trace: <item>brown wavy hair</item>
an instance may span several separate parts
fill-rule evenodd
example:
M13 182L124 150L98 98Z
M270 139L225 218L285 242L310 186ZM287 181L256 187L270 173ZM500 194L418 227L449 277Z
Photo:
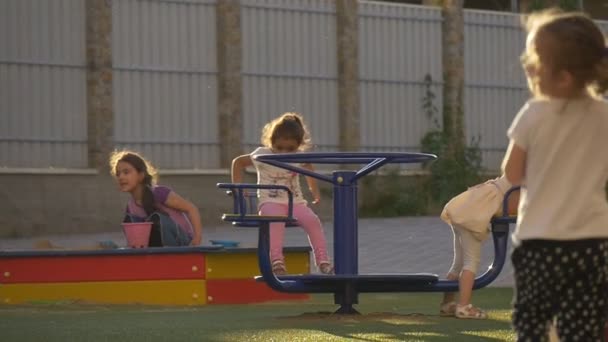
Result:
M294 139L299 145L298 150L305 150L311 147L311 142L310 135L302 116L300 114L293 112L286 112L279 117L266 124L262 131L261 141L262 145L269 148L273 146L277 139L281 138L286 139Z
M118 171L117 167L119 162L125 162L129 164L138 172L144 174L143 185L144 185L142 197L142 204L145 211L148 215L152 214L155 210L154 200L152 188L157 182L158 178L157 171L153 165L142 156L135 152L126 150L115 151L110 155L109 162L111 174L116 177L118 176Z

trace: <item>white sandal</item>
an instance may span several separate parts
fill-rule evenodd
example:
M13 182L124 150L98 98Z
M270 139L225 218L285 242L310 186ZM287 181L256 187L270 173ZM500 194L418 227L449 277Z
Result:
M287 275L287 270L284 261L280 260L276 260L272 262L272 270L275 275L279 276L283 275Z
M466 305L456 305L455 315L457 318L468 319L487 319L488 317L485 311L484 311L479 308L475 307L471 304Z
M321 274L328 275L333 275L334 273L334 267L328 262L321 262L318 268Z
M453 300L449 302L441 303L440 306L439 316L454 316L455 314L457 304Z

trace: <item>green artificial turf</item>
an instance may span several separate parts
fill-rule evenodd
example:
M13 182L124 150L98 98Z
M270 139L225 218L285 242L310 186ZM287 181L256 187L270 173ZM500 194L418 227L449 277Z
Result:
M211 305L199 307L113 306L87 305L67 302L51 303L36 303L18 306L0 305L0 340L5 342L12 341L255 341L491 341L514 341L514 334L510 325L510 303L513 290L504 288L490 288L474 292L474 302L488 311L490 318L486 320L463 320L438 316L438 307L441 295L432 293L407 293L361 294L357 308L363 314L356 316L342 316L330 314L337 308L333 303L333 295L314 295L310 301L286 302L249 305Z

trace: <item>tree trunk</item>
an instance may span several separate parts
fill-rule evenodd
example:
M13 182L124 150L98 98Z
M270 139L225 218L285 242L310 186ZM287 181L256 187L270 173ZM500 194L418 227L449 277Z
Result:
M88 0L85 2L86 8L86 49L87 69L86 73L87 85L87 123L88 167L98 169L102 174L106 174L109 169L107 160L114 147L114 125L112 91L112 53L111 46L112 16L111 3L105 0Z
M445 157L457 157L463 155L465 146L464 114L463 103L464 75L464 23L463 0L443 0L442 7L442 14L443 18L442 29L442 61L444 78L443 97L443 126L444 136L448 143L447 154Z
M441 0L422 0L422 5L427 6L440 6L441 4Z
M360 147L359 89L358 84L359 80L358 69L358 0L336 0L337 27L338 89L338 109L340 126L339 139L340 150L345 151L357 151Z
M232 159L242 153L243 122L242 117L242 95L241 60L242 56L240 14L240 0L218 0L216 8L217 22L217 52L218 74L218 111L220 167L225 168L230 167Z

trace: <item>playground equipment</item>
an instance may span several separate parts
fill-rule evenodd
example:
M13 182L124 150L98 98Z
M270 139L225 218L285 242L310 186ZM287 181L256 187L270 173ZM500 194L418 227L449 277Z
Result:
M129 248L106 250L64 250L0 251L0 304L71 302L107 304L186 305L196 306L212 304L242 304L281 300L304 300L310 297L306 294L293 294L277 292L254 280L254 276L259 274L256 248L225 248L221 246L196 247ZM310 247L290 247L285 250L287 266L299 272L308 272Z
M273 189L286 191L291 199L292 197L291 191L286 186L270 185L248 184L244 186L234 186L228 183L218 183L218 187L222 188L231 189L226 191L227 195L232 196L234 212L238 213L242 213L246 215L257 215L257 192L247 191L245 190L269 189ZM259 227L258 223L254 220L236 220L231 222L233 226L242 227ZM297 222L295 220L286 222L286 227L293 227L297 226ZM291 216L291 213L287 216Z
M436 274L423 273L403 274L358 274L358 244L357 181L361 178L386 164L395 163L418 163L436 159L435 155L419 153L293 153L287 154L258 155L254 157L259 161L321 180L333 184L334 224L334 253L335 275L315 275L311 274L280 276L273 275L269 253L269 226L271 222L284 222L294 224L298 220L292 216L293 197L287 187L272 185L240 184L220 183L217 187L231 190L235 195L235 213L223 215L223 220L242 225L259 227L258 254L261 279L277 291L291 293L334 293L334 303L340 305L336 313L345 314L354 314L359 312L352 306L358 303L358 294L366 292L449 292L458 290L458 281L440 280ZM288 216L263 216L250 213L251 202L248 207L243 194L248 189L278 189L288 192L289 206ZM509 224L514 222L514 217L504 216L492 220L492 230L495 259L486 272L475 279L474 290L488 285L498 276L505 262ZM365 164L358 171L335 171L329 176L302 168L293 163L338 164ZM503 207L506 214L507 198L516 189L511 189L505 196Z

